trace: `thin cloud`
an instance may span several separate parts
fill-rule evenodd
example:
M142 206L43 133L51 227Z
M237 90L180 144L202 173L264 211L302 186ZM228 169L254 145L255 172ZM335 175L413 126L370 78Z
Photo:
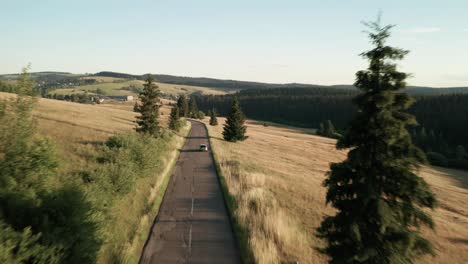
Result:
M440 32L441 30L441 28L437 27L414 27L416 28L411 28L404 30L402 30L402 32L407 33L412 33L416 34L425 33L429 33Z
M466 28L462 31L467 32L468 32L468 28Z

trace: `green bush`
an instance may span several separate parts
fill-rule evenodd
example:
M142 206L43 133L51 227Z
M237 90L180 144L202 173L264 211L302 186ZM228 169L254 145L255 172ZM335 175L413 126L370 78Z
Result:
M148 200L151 189L161 176L160 172L164 170L167 165L167 157L174 148L175 137L173 133L164 130L158 138L145 134L131 132L110 137L107 141L99 150L98 165L81 172L80 175L84 175L83 184L87 185L87 193L95 209L94 219L99 223L98 227L101 238L105 241L100 253L97 263L116 263L128 262L130 256L134 256L140 252L132 251L130 255L126 246L130 244L137 234L140 220L143 215L148 213L152 206ZM118 229L118 234L114 231Z
M61 163L55 152L52 142L37 135L31 112L35 103L34 98L18 96L16 99L0 102L0 218L2 231L8 239L1 241L0 259L14 259L13 263L93 263L100 243L96 236L96 227L94 222L89 219L92 209L79 186L63 183L57 169Z
M196 116L197 119L203 120L205 117L205 113L202 111L198 111L197 115Z

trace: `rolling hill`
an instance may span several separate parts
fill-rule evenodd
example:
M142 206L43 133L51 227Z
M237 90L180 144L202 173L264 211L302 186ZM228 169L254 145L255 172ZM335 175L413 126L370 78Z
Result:
M313 84L291 83L280 84L276 83L266 83L245 81L233 80L226 80L201 77L186 77L158 74L153 74L159 82L171 84L178 84L208 87L230 90L259 89L286 88L325 88L356 89L353 85L317 85ZM453 93L462 94L468 94L468 87L446 87L434 88L432 87L408 86L408 93L415 95L432 95L455 94ZM134 79L144 79L145 75L134 75L122 73L110 72L100 72L95 74L97 76L104 76Z
M47 191L51 192L68 186L83 195L86 203L80 204L69 195L62 207L58 206L57 197L52 201L44 204L53 210L45 219L55 224L54 227L41 232L49 238L57 233L68 247L86 248L75 253L88 259L82 263L136 263L140 255L150 226L158 211L172 169L189 128L187 125L178 133L167 132L158 139L138 136L134 129L135 114L132 105L124 102L118 104L96 105L83 104L39 98L32 113L35 126L39 135L51 143L51 151L56 152L58 167L55 174L50 174L47 183ZM162 125L166 127L170 109L168 102L164 100L160 116ZM85 239L75 232L71 235L62 235L70 231L74 224L86 233ZM87 213L83 218L73 217L66 217L69 210L76 210ZM12 101L16 94L0 93L0 101ZM108 143L110 138L125 144L113 149ZM76 251L66 248L62 251L66 258ZM33 209L21 205L17 207L21 212ZM36 211L34 218L46 217L47 210L43 215ZM65 222L52 222L57 216ZM87 229L87 223L92 223L93 229ZM89 241L99 241L91 247ZM66 259L58 263L72 263ZM23 215L15 214L17 218Z
M211 93L218 94L222 93L248 89L261 89L284 88L335 88L356 90L353 85L320 85L296 83L287 83L283 84L275 83L268 83L232 80L228 80L200 77L188 77L160 74L152 74L160 85L165 84L168 89L166 90L174 94L179 94L182 92L192 93L191 92ZM40 72L30 73L33 79L40 82L46 80L58 82L75 78L80 78L84 76L89 79L106 80L105 82L113 80L143 81L147 74L138 75L107 71L103 71L93 74L74 74L66 72L51 72ZM417 86L408 86L407 93L414 95L434 95L457 94L468 94L468 87L442 87L438 88ZM17 74L0 75L0 80L12 80L17 78ZM171 88L179 87L179 91ZM185 91L181 88L188 89ZM167 86L171 84L174 86Z

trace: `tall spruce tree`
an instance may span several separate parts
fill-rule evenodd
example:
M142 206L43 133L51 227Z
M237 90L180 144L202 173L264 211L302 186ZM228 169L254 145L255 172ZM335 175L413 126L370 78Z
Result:
M141 114L137 118L137 124L136 131L142 133L146 133L150 134L154 136L159 136L160 128L158 119L159 115L160 99L159 100L160 93L159 89L157 85L153 83L153 79L151 75L148 75L143 90L139 95L140 103L135 103L134 111Z
M180 127L180 123L179 108L176 106L171 109L169 124L169 127L171 130L178 131Z
M196 100L194 96L192 96L189 101L188 107L189 111L189 112L187 116L191 118L198 118L198 112L199 112Z
M325 124L324 132L325 136L332 138L334 138L336 135L336 130L331 120L327 120L327 122Z
M209 124L213 126L214 126L218 125L217 114L215 109L214 108L210 111L209 115L210 113L210 117Z
M324 136L325 136L325 128L322 122L320 122L319 127L317 130L317 135Z
M403 59L409 51L385 45L392 26L381 26L379 21L364 24L370 29L368 33L374 49L360 54L369 61L368 69L357 72L355 85L363 92L354 99L358 111L345 136L338 141L337 149L350 148L346 161L339 163L333 163L324 185L328 189L325 201L337 209L337 214L325 218L318 229L318 236L326 240L326 246L320 250L330 256L329 263L365 263L374 264L412 263L417 256L433 252L430 242L422 237L419 230L422 225L433 228L434 224L431 218L423 209L435 207L436 200L427 183L414 173L420 163L426 161L422 151L413 145L407 126L416 124L415 117L404 112L414 102L409 96L401 91L405 86L406 73L398 72L394 61Z
M177 106L179 109L179 115L182 117L188 117L188 113L189 111L187 97L184 95L180 95L177 102Z
M245 140L246 138L245 134L246 132L246 126L244 126L245 118L244 114L242 113L238 99L234 98L230 113L227 117L226 122L223 129L223 136L225 140L233 142Z

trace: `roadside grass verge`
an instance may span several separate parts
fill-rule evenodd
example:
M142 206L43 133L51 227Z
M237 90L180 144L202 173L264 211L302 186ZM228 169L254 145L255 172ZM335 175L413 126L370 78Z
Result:
M101 151L105 154L98 158L102 164L86 176L96 183L89 186L87 194L98 209L93 218L98 222L104 242L98 255L97 263L137 263L152 222L157 213L173 167L178 157L178 150L182 145L189 130L189 125L185 125L181 131L181 135L166 131L160 138L156 139L134 133L118 135L109 139Z

